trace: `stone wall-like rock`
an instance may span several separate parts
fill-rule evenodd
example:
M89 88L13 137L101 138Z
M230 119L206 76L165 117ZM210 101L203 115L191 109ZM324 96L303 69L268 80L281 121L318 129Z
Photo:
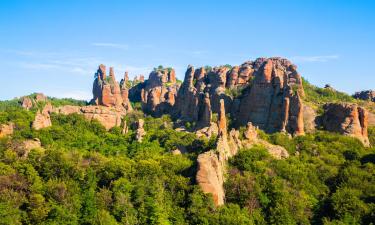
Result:
M72 106L66 105L68 106L63 106L53 109L53 112L62 114L67 115L75 113L84 115L84 116L87 120L91 121L95 119L99 122L108 130L114 127L122 125L121 124L122 119L126 114L126 110L122 107L114 107L94 106L96 105L90 106L82 106L84 107L76 106Z
M367 132L368 124L368 114L367 110L355 104L343 103L330 103L325 105L324 106L324 113L321 121L324 129L328 131L337 132L341 134L350 136L354 137L358 139L367 147L370 145Z

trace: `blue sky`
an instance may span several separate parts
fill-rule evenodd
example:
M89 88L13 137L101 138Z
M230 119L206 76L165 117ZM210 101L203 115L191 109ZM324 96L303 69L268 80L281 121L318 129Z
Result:
M291 59L298 67L300 73L312 83L321 86L327 83L340 90L350 93L358 90L375 88L375 43L375 1L316 0L294 1L271 0L263 1L208 1L201 0L177 1L147 1L143 0L131 1L59 0L41 1L0 0L0 57L1 77L0 99L9 99L35 92L42 92L50 96L89 99L95 70L100 63L115 67L116 76L119 81L126 69L132 77L141 73L147 76L152 68L161 65L175 67L178 78L182 79L188 63L197 66L230 64L235 65L260 57L281 56Z

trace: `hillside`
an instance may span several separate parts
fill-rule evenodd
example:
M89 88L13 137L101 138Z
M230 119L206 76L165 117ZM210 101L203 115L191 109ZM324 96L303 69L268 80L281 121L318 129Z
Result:
M127 71L118 83L112 68L107 77L105 65L100 65L95 76L92 102L47 97L41 94L35 94L0 103L0 224L250 224L372 224L375 220L375 124L370 120L375 108L373 102L355 98L330 87L320 88L309 83L297 72L297 67L288 60L280 58L260 58L240 65L196 68L189 66L182 83L177 80L174 69L159 67L150 73L149 79L138 78L130 82Z

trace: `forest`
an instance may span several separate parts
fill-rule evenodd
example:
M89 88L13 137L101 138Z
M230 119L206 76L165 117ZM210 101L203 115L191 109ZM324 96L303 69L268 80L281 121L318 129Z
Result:
M120 127L115 127L108 131L97 121L88 122L82 115L71 115L51 114L53 126L36 131L30 127L37 109L25 110L13 100L0 102L0 124L12 121L15 125L14 135L0 138L0 224L224 224L373 224L375 220L375 148L365 148L357 139L323 131L292 138L283 133L266 134L260 130L259 136L266 141L285 147L290 154L289 158L281 160L274 159L262 146L255 146L250 149L243 149L229 161L229 171L225 182L226 202L225 206L215 206L210 195L203 193L195 181L196 159L199 154L215 147L215 138L197 138L194 133L180 132L173 129L171 117L165 115L159 119L147 116L136 110L128 114L123 121L131 124L140 118L145 120L146 135L141 143L135 140L134 129L123 135ZM40 139L41 146L32 150L26 154L17 148L25 139ZM84 104L65 100L51 99L52 104ZM369 135L372 146L375 146L375 128L369 128ZM170 152L182 146L187 150L186 154L175 155Z

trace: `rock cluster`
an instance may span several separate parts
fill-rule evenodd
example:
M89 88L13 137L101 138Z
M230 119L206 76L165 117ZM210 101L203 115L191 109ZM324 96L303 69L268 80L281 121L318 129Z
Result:
M353 96L354 98L364 100L375 102L375 91L373 90L365 90L367 91L356 92Z
M205 126L210 124L209 112L218 113L221 99L225 102L226 110L235 119L238 126L245 125L250 122L269 132L283 131L298 135L304 134L303 106L302 99L304 95L302 84L302 79L296 69L296 66L286 59L278 58L258 58L257 60L247 62L241 65L230 68L226 66L216 67L212 69L198 68L196 71L193 66L189 66L185 74L185 79L178 92L176 102L173 113L174 117L186 121L195 121L197 125L204 124ZM242 95L235 95L241 91Z
M37 93L31 96L27 96L21 97L19 102L24 109L28 110L35 106L40 102L47 102L48 100L48 99L44 94L40 93Z
M303 111L303 107L302 98L304 94L302 84L302 78L298 73L295 66L285 59L274 58L268 59L257 59L254 64L255 71L253 81L250 87L243 97L240 104L237 119L238 123L243 124L250 122L262 129L269 132L286 131L291 134L300 135L304 134Z
M367 132L368 124L368 113L366 109L355 104L343 103L330 103L325 105L324 106L324 113L321 120L322 125L324 129L328 131L337 132L341 134L351 136L357 138L367 147L370 145Z
M142 104L142 109L147 113L151 114L155 116L160 116L164 114L170 113L175 103L175 100L179 86L176 81L177 81L174 69L170 68L164 69L156 69L150 73L148 80L140 82L136 85L130 90L130 99L133 101L140 101Z
M106 75L106 65L100 64L98 69L95 75L95 78L93 86L93 98L90 102L96 105L100 105L109 107L113 106L114 107L123 107L127 110L131 110L131 105L128 96L129 87L128 86L128 76L125 72L124 78L119 84L116 80L113 67L110 67L109 76Z

